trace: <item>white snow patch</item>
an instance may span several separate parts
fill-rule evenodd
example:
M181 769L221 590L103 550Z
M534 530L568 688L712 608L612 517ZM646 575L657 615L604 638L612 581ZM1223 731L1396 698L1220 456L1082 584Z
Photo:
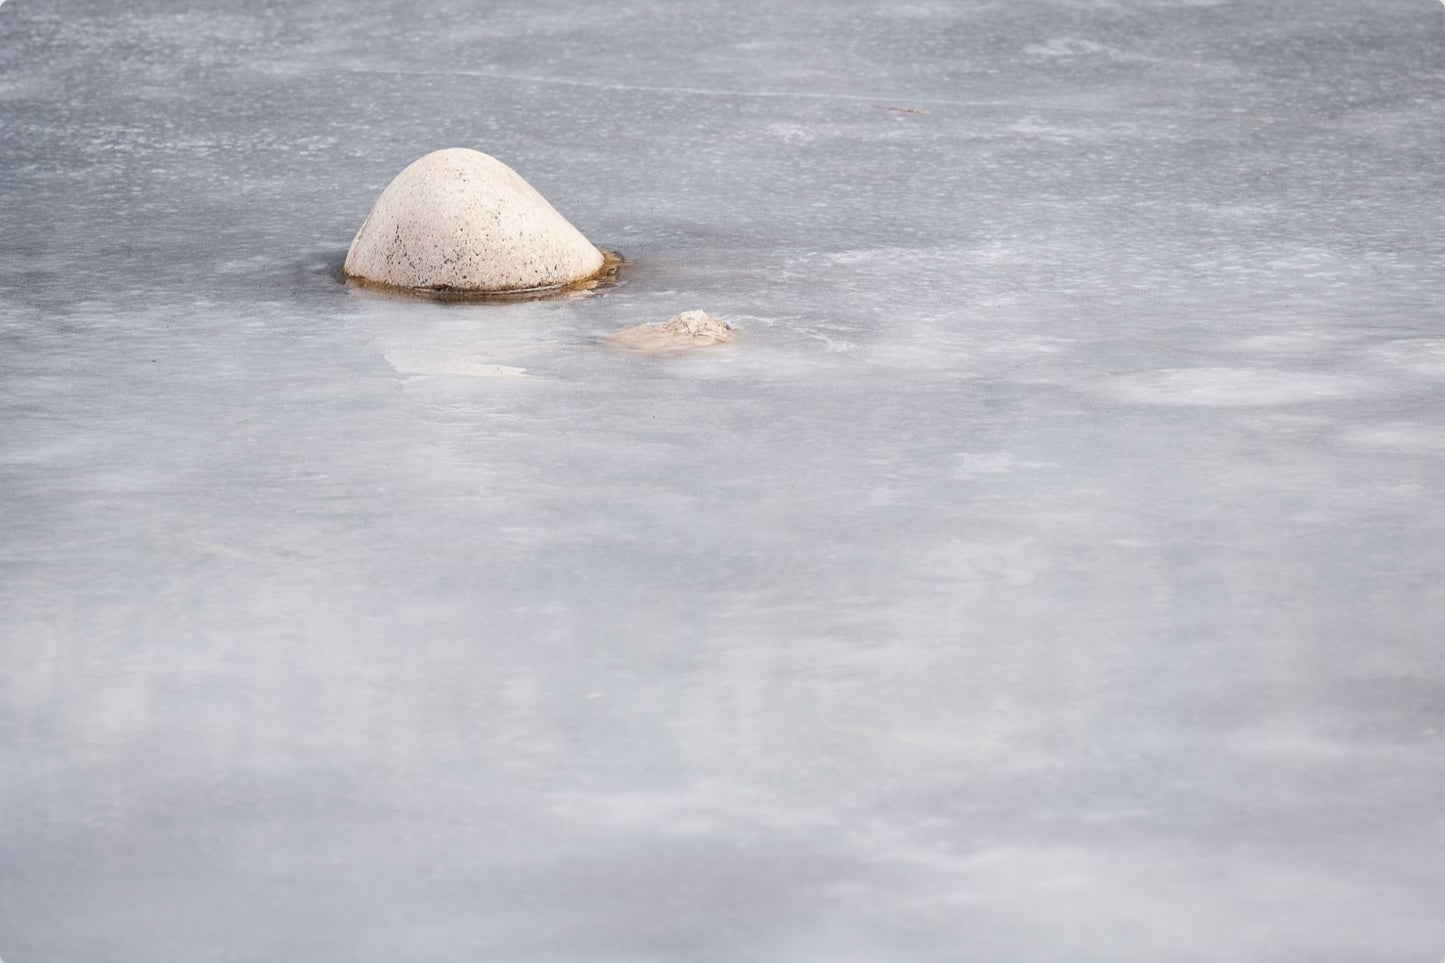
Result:
M482 356L460 352L408 349L392 349L384 353L385 359L397 372L412 375L444 375L485 378L521 377L525 374L526 369L522 367L498 364Z
M1267 369L1206 367L1165 369L1114 376L1101 384L1102 393L1127 401L1144 404L1213 407L1246 407L1280 405L1348 398L1364 393L1366 386L1360 379L1326 374L1307 374Z

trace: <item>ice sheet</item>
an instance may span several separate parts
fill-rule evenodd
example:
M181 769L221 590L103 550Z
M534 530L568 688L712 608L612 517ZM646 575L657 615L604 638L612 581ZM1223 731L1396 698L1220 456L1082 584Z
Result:
M0 955L10 963L253 961L1285 961L1437 960L1445 951L1445 290L1445 11L1434 0L922 2L270 2L10 0L0 10ZM620 284L580 300L436 305L348 289L334 271L378 191L410 160L443 146L474 146L510 163L596 243L627 257ZM731 322L734 341L683 357L655 358L610 349L607 334L697 308Z

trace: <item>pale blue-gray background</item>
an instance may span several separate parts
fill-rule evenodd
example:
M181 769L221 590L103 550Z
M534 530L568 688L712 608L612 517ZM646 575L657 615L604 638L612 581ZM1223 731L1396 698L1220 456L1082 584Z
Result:
M8 963L850 961L1439 963L1445 943L1445 9L1436 0L673 3L11 0L0 8L0 954ZM444 145L487 150L519 170L593 240L629 258L622 285L583 300L497 305L422 304L347 290L333 276L352 234L391 175ZM670 361L609 351L607 332L697 307L735 324L735 344Z

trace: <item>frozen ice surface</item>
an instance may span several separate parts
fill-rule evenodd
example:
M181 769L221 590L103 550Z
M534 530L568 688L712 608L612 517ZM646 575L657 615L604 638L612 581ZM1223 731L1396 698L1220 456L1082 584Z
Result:
M11 0L0 11L0 949L8 963L264 961L1110 961L1430 961L1445 955L1445 17L1435 0L1152 0L697 2ZM490 152L518 170L593 241L630 259L620 285L580 300L471 305L421 303L345 288L335 269L369 206L395 172L430 149L456 145ZM671 360L607 350L608 333L696 307L734 324L733 343Z

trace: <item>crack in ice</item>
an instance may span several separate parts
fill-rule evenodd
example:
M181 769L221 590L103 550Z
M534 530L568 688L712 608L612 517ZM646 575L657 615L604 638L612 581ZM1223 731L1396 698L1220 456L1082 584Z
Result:
M592 80L471 70L416 70L360 67L350 72L410 76L427 76L446 75L476 77L536 84L551 84L601 90L723 97L774 99L793 98L856 102L874 104L905 101L911 104L987 106L1002 106L1004 101L903 97L888 95L872 95L802 91L759 90L755 91L662 85L615 83Z

